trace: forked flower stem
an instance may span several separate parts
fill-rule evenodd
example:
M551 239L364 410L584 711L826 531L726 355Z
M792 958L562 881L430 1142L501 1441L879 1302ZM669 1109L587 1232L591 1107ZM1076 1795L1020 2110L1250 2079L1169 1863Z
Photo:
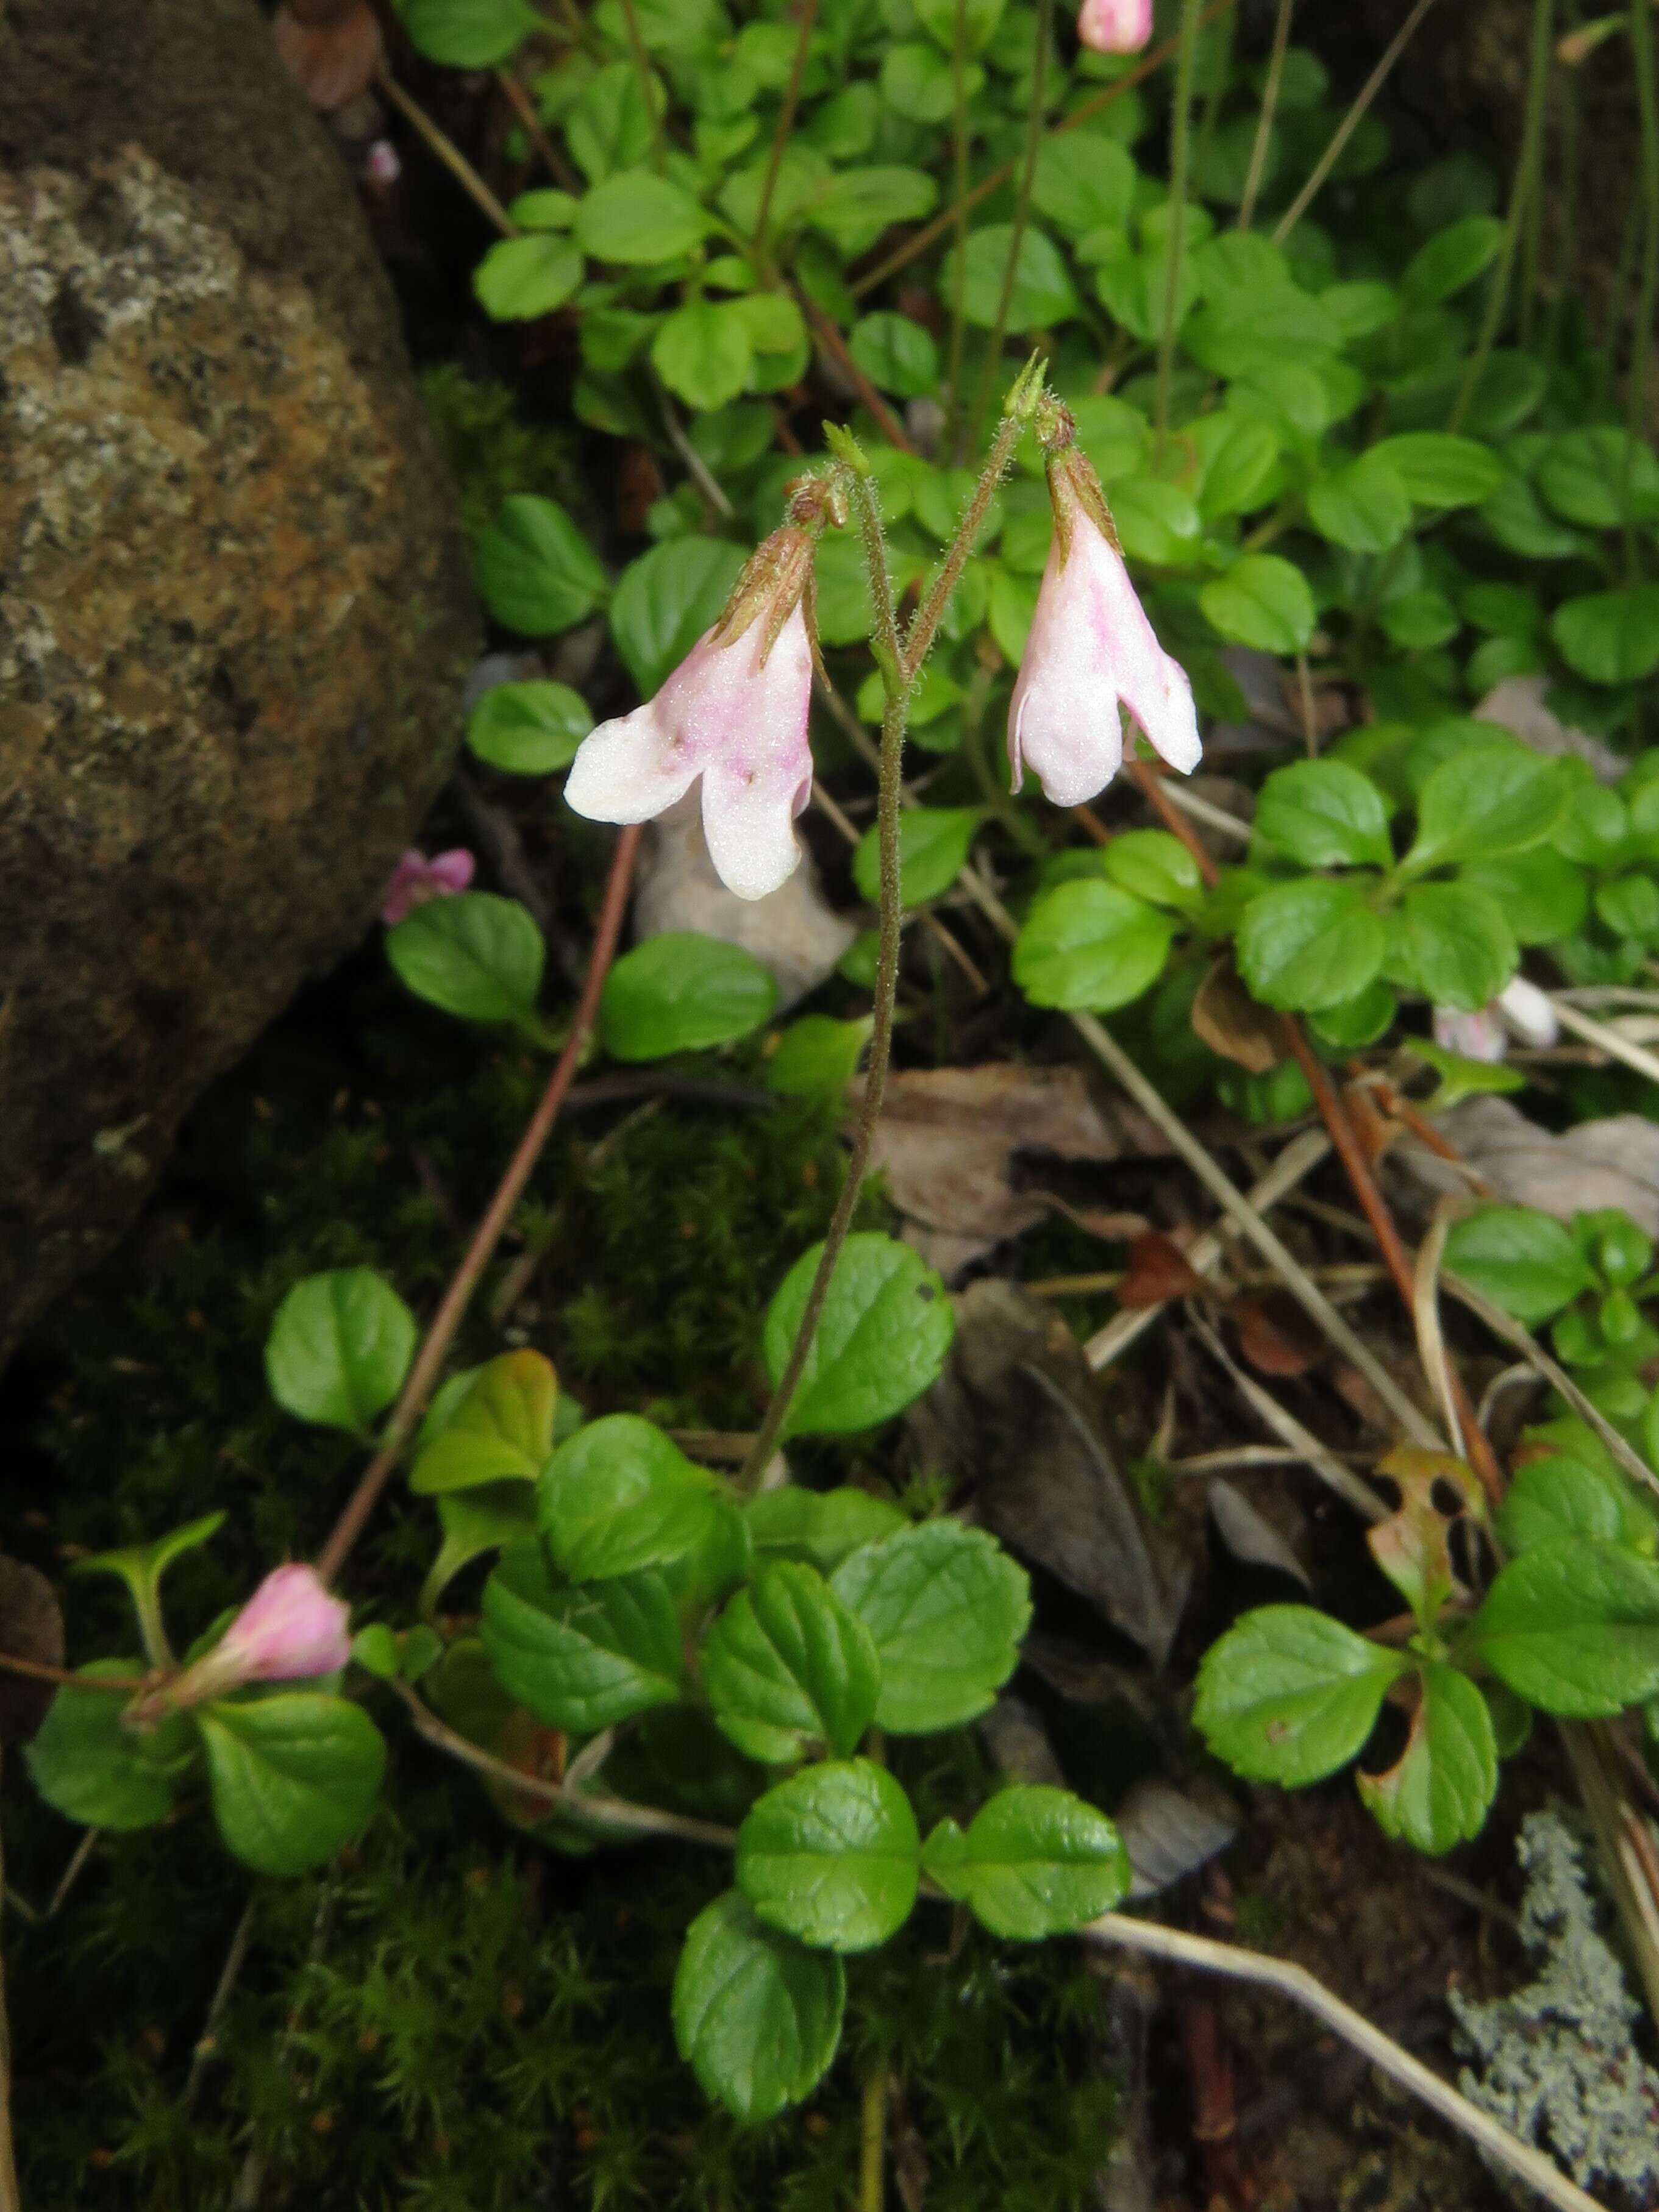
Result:
M326 1584L336 1579L412 1435L485 1267L492 1255L548 1138L578 1068L586 1041L596 1017L601 993L619 941L641 835L638 826L628 826L619 834L603 897L589 963L568 1037L539 1103L432 1320L372 1458L315 1561L316 1572Z

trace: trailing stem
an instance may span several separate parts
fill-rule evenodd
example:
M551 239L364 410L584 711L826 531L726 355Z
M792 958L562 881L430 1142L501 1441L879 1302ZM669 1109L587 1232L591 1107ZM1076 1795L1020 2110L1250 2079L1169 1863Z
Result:
M1161 453L1168 428L1175 331L1184 252L1186 195L1190 162L1192 90L1199 15L1198 0L1182 0L1179 51L1173 108L1168 227L1165 240L1166 265L1163 307L1157 363L1154 423L1157 451Z

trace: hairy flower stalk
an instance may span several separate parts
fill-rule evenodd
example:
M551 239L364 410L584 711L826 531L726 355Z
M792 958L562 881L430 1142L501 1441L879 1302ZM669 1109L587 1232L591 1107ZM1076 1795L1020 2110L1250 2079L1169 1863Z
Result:
M1008 738L1014 789L1020 789L1027 765L1035 771L1049 799L1066 807L1084 803L1105 787L1122 763L1121 702L1169 766L1186 775L1199 763L1201 746L1190 684L1182 668L1161 646L1129 578L1107 504L1095 471L1076 442L1075 423L1064 404L1048 396L1037 410L1038 432L1046 453L1056 532L1009 712Z
M808 618L814 549L825 520L836 519L831 479L810 477L795 489L789 520L763 543L747 564L725 611L648 703L595 729L581 744L564 793L573 809L591 819L628 824L656 817L681 799L700 776L703 827L713 865L726 886L745 899L764 898L790 878L801 857L791 824L810 799L813 770L808 737L814 652Z
M1150 40L1153 26L1152 0L1084 0L1077 22L1080 43L1085 47L1101 53L1123 54L1141 51Z

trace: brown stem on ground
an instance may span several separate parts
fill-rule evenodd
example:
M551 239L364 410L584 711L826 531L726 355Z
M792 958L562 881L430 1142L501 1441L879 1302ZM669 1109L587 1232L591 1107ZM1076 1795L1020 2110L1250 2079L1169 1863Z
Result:
M596 927L592 955L569 1036L539 1103L439 1306L384 1431L379 1446L314 1564L324 1582L334 1581L371 1514L423 1412L480 1278L503 1235L551 1133L578 1067L620 935L641 836L638 826L628 826L619 836Z

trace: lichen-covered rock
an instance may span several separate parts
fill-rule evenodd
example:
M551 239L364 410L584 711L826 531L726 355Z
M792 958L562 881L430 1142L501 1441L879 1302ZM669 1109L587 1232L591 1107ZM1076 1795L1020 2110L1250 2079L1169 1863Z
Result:
M459 735L460 684L478 640L453 498L408 373L390 293L332 149L273 56L268 26L247 0L10 0L0 93L0 1352L131 1218L191 1101L279 1009L304 975L340 954L370 917L381 884L441 780Z

